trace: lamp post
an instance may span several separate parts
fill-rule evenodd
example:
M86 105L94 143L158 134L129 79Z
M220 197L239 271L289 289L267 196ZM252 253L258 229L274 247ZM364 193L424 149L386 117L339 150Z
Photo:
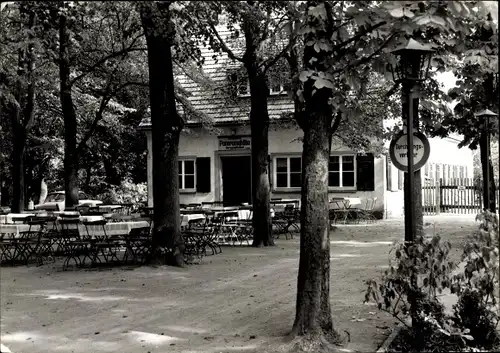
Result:
M402 82L402 99L407 101L407 145L408 181L404 190L405 198L405 230L405 241L408 245L415 240L416 230L416 222L413 191L415 183L413 145L414 135L414 98L418 98L420 83L425 80L428 76L432 54L434 51L430 46L422 44L413 39L409 39L408 43L402 47L397 49L392 52L398 59L395 68L391 66L394 82Z
M490 189L490 159L491 161L490 152L490 118L498 117L498 114L495 113L488 109L486 109L474 114L476 118L481 119L485 119L485 123L483 125L483 133L485 134L486 142L486 175L485 175L486 193L484 194L485 200L485 204L489 210L491 206ZM500 124L499 127L500 130ZM496 210L493 211L496 212Z

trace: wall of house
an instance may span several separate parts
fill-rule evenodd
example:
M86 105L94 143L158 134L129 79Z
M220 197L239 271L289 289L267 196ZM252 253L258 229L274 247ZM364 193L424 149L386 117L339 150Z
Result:
M179 158L200 157L210 157L210 165L211 191L207 193L191 192L180 192L180 203L184 204L217 201L221 199L221 177L220 156L238 154L250 155L250 150L231 152L220 152L218 134L214 132L211 133L198 128L194 128L182 134L179 149ZM271 175L273 175L273 158L277 156L292 155L302 156L302 143L300 139L303 135L301 130L294 128L279 128L271 127L269 134L269 152L271 159ZM375 186L375 191L356 191L354 187L352 190L333 191L329 192L329 198L336 196L345 197L359 197L364 205L368 198L377 198L375 208L380 211L384 210L386 187L386 160L384 155L374 160ZM151 132L147 131L148 145L148 204L152 207L152 153ZM217 132L224 136L233 135L246 136L250 135L250 126L236 126L222 128ZM274 186L274 178L271 178L272 198L295 199L300 199L300 190L286 191L278 191ZM332 154L340 154L351 151L344 147L332 146Z

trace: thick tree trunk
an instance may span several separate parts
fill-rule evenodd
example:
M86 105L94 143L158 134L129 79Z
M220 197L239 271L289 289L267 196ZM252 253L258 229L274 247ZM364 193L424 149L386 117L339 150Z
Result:
M156 134L153 127L153 196L154 218L153 244L155 248L166 247L173 256L167 259L168 263L172 265L182 266L184 245L180 230L180 220L181 222L179 199L178 170L178 154L179 134L172 133Z
M268 144L269 118L267 106L267 85L264 75L255 75L250 78L251 100L251 109L250 116L252 147L252 190L253 218L252 220L254 232L253 246L257 247L274 245L274 241L272 233L272 226L270 214L270 198L269 169L268 153L269 149Z
M26 194L26 186L25 181L26 177L25 164L25 155L28 133L31 128L33 120L35 105L35 84L33 75L35 67L34 45L30 44L27 49L21 49L19 52L19 58L17 92L17 103L11 112L13 130L12 173L13 189L12 212L20 212L25 209L27 205ZM35 21L36 17L34 12L30 10L25 26L27 30L32 30L35 25ZM29 32L29 39L33 41L33 33ZM29 9L24 10L29 12Z
M67 26L67 17L62 13L59 18L59 65L60 87L60 96L61 104L64 120L64 132L65 142L64 165L65 208L72 208L78 205L78 182L79 156L77 142L77 118L72 98L70 79L70 65L69 56L70 36Z
M333 119L333 111L330 101L332 94L331 88L315 88L315 80L309 78L304 84L305 111L299 115L299 124L304 133L302 162L301 223L300 254L297 293L296 314L292 334L300 337L309 343L298 349L317 352L331 349L330 343L339 343L340 337L334 328L330 304L330 256L328 182L328 176L331 135L331 126ZM328 70L327 58L331 54L322 50L318 54L311 45L304 48L304 58L305 68L314 72L324 72ZM306 34L304 41L330 41L333 23L329 15L324 23L318 23L319 18L311 14L307 21L317 29L315 33ZM325 1L308 1L307 8L321 5Z
M140 7L141 19L147 41L152 132L153 154L153 199L154 215L153 242L154 254L159 254L158 250L164 247L168 248L167 263L176 266L183 266L184 262L183 258L184 244L180 229L180 214L178 172L178 154L180 133L183 126L182 120L177 113L175 102L173 66L171 51L171 33L172 25L168 5L156 3L142 3Z
M487 145L488 140L485 133L483 133L480 138L479 146L480 148L480 156L482 172L482 184L483 204L483 208L490 211L494 213L496 212L496 199L495 184L493 166L491 162L491 155L489 161L488 161L487 157L489 148L488 143ZM489 170L489 188L486 180L487 171ZM488 190L489 192L489 205L487 200ZM489 162L489 169L488 170L487 166Z
M269 124L269 118L267 102L268 96L268 89L265 69L258 65L262 62L257 51L259 47L258 42L262 35L259 22L252 16L246 16L243 21L243 29L245 37L245 42L246 50L243 58L245 67L247 71L250 86L251 100L250 120L252 145L251 151L252 157L252 193L253 215L252 221L254 237L252 246L256 247L269 246L274 245L270 212L270 201L269 162L268 158L269 144L268 138Z
M328 213L329 209L328 192L328 171L330 148L330 125L331 117L311 112L309 128L304 131L302 163L303 180L302 185L300 259L298 279L296 316L293 328L294 335L310 335L314 336L334 333L329 299L330 277L330 245Z
M13 191L13 195L11 207L11 211L15 213L19 213L24 210L26 206L25 193L25 173L24 164L25 142L24 132L25 131L21 131L14 134L15 138L14 143L12 154L12 171Z

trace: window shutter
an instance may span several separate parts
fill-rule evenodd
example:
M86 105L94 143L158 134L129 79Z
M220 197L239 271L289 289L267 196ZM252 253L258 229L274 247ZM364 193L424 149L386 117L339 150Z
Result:
M211 192L211 178L210 161L210 157L202 157L196 159L196 164L197 184L196 186L197 192L204 193Z
M272 189L272 162L271 157L272 156L268 155L268 177L269 181L270 189Z
M374 157L372 153L369 153L363 156L361 155L357 155L357 191L375 191L374 161Z

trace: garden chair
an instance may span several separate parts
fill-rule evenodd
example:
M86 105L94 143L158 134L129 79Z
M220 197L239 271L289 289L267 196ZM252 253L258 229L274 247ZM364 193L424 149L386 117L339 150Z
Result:
M147 227L145 228L133 228L128 235L125 240L125 244L126 249L123 258L123 262L126 263L130 255L132 258L132 264L145 263L150 256L151 252L152 242L151 231L151 227Z
M376 217L374 215L374 209L377 199L377 197L373 197L375 198L370 198L366 200L365 208L360 210L359 209L358 218L359 220L363 220L368 222L372 222L376 221Z
M67 269L72 259L77 267L85 264L85 259L90 259L91 264L95 262L96 254L91 240L82 238L79 231L80 219L72 217L59 219L61 243L63 247L63 251L66 258L63 263L63 270Z

